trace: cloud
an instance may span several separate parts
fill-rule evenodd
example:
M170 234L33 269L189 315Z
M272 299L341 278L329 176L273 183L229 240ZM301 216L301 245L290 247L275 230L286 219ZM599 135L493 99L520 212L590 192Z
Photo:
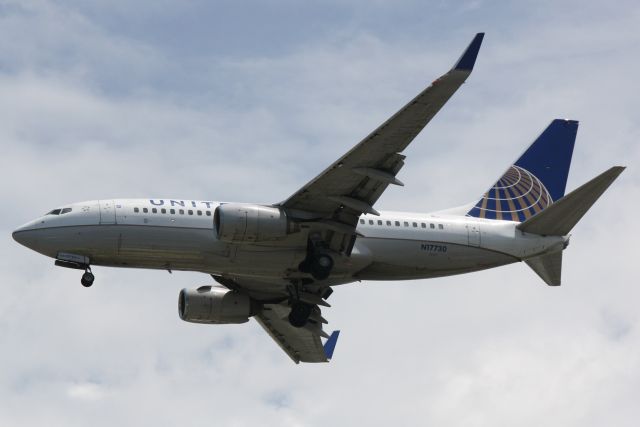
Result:
M222 424L307 425L332 424L563 425L636 425L640 359L633 215L640 183L635 167L640 157L634 83L640 64L632 52L638 41L638 8L632 1L608 8L595 2L467 3L458 6L445 2L336 2L303 7L292 2L234 3L29 1L4 3L0 10L0 130L4 240L0 246L3 293L0 304L0 425ZM483 30L488 34L474 74L407 151L408 159L401 178L408 186L384 193L379 209L427 211L465 203L479 196L552 118L566 116L582 120L568 187L573 188L615 163L630 166L576 228L564 260L563 287L549 289L524 265L429 281L356 283L337 288L324 315L343 333L331 364L295 366L255 323L217 327L187 324L177 319L176 302L179 289L210 283L208 276L192 273L96 268L96 286L82 289L76 271L54 268L52 262L15 244L10 230L49 209L73 201L112 197L177 197L266 202L281 201L352 146L452 64L474 32Z

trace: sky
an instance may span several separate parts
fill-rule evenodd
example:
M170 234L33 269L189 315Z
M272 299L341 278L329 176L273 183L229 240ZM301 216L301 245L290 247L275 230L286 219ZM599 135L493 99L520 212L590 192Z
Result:
M582 426L635 426L640 415L640 291L636 279L637 240L634 210L640 207L638 76L640 72L640 4L634 1L285 1L62 1L0 0L0 195L5 207L0 212L0 426L224 425L309 426L321 425ZM371 131L437 77L450 68L476 32L487 32L473 74L406 151L406 165L398 176L407 186L390 188L376 204L376 209L428 212L475 201L555 117L581 120L567 189L573 189L615 164L629 167L575 229L564 259L563 286L550 289L523 263L468 275L406 282L363 282L337 287L324 314L341 335L331 364L294 365L254 321L243 325L207 326L184 323L177 317L178 290L212 283L208 275L94 267L96 281L92 289L81 288L78 271L54 267L53 261L19 245L11 239L11 230L55 207L82 200L121 198L174 198L274 203L285 199Z

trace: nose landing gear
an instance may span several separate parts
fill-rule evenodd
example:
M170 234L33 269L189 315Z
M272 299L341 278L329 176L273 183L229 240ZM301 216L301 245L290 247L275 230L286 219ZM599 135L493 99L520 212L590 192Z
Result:
M87 266L85 272L82 276L81 281L82 286L87 287L91 287L93 283L95 278L89 266Z
M91 270L89 262L90 262L89 258L83 256L70 254L59 254L59 258L55 260L55 265L62 267L76 269L85 271L81 278L81 282L82 286L87 287L91 287L95 279L94 275ZM61 255L65 258L60 258Z

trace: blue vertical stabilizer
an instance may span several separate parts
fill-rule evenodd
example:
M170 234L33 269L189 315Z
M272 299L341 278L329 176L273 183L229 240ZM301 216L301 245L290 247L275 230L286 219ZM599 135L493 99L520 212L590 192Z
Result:
M564 196L578 125L578 121L555 119L513 165L507 171L483 196L467 214L469 216L491 219L508 220L522 222L540 212L551 204Z

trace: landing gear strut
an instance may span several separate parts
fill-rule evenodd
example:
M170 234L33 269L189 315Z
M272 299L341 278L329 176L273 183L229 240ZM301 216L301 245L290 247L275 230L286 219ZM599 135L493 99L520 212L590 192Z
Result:
M85 272L82 276L81 281L82 286L87 287L91 287L93 283L95 278L89 266L87 266Z
M307 323L313 311L313 305L310 304L301 300L301 295L304 291L304 285L299 281L292 281L291 285L288 286L289 298L289 305L291 309L288 318L289 322L293 327L298 328L304 327Z
M85 287L91 287L93 283L95 278L92 272L89 264L89 260L87 257L83 257L87 262L80 262L63 259L56 259L55 264L57 266L85 271L81 279L81 284Z

